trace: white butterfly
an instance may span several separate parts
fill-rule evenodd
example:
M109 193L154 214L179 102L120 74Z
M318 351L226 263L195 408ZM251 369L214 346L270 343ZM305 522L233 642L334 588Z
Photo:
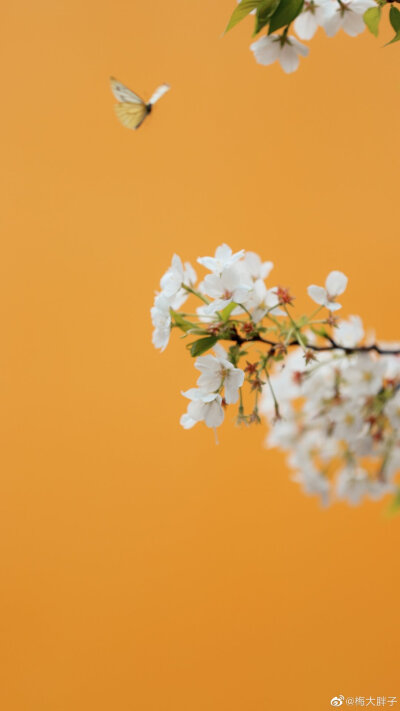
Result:
M171 87L167 84L163 84L156 89L147 103L132 91L112 77L110 78L111 88L113 94L119 103L115 105L115 112L120 122L126 127L132 129L137 129L142 123L146 117L151 111L153 106Z

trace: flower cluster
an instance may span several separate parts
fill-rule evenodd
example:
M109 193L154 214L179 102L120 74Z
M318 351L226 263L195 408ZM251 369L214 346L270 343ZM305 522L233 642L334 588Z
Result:
M360 317L352 317L347 321L339 322L335 336L338 349L319 354L318 361L305 366L300 352L293 352L288 356L282 369L271 376L272 387L279 403L280 419L275 421L275 405L269 391L264 392L260 408L270 422L274 422L267 440L269 446L276 446L287 452L290 467L295 470L294 479L300 483L307 494L318 494L325 505L333 498L345 499L352 504L358 504L363 497L379 498L394 489L393 478L400 468L400 358L392 355L379 356L372 351L350 352L359 345L364 335ZM340 345L350 350L349 354L342 351Z
M332 37L341 29L352 38L363 32L366 26L377 36L383 7L388 4L390 23L396 34L391 43L400 40L400 11L394 7L391 0L277 0L266 3L262 0L238 0L239 3L232 15L227 30L234 26L251 12L256 15L255 34L259 33L264 27L268 27L268 33L251 44L250 48L253 52L257 62L263 65L269 65L278 60L285 73L291 73L297 70L301 56L308 56L309 49L288 31L291 25L300 40L309 40L313 38L318 28L322 27L328 37Z
M336 315L341 306L338 300L346 290L348 278L341 271L335 270L329 273L323 286L312 284L306 289L315 306L310 315L294 315L294 297L286 286L266 286L274 265L252 252L234 251L224 244L217 248L214 256L201 257L196 261L207 271L199 282L192 266L174 255L171 265L163 276L151 312L154 327L153 340L155 347L164 350L174 327L182 332L199 375L195 386L181 393L189 400L186 413L182 414L181 425L187 430L202 421L215 431L223 422L226 410L236 404L238 424L258 423L263 414L269 423L268 445L279 447L289 453L289 463L306 492L319 494L324 504L334 497L357 504L365 494L375 499L395 489L394 477L400 466L400 346L366 342L362 321L357 315L341 321ZM180 309L187 300L194 304L188 312Z

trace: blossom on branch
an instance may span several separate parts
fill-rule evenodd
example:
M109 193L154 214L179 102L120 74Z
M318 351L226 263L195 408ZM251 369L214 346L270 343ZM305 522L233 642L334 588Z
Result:
M400 344L377 344L365 338L362 321L357 314L339 322L332 314L342 307L336 300L346 289L348 280L344 273L335 269L328 274L324 287L312 284L306 291L318 307L309 315L296 315L296 300L290 288L281 286L269 288L265 282L273 266L272 261L264 261L254 252L236 251L224 244L217 248L214 257L201 257L196 261L209 271L199 283L192 267L175 255L169 268L161 280L161 291L156 294L151 312L154 347L164 350L169 341L171 329L179 329L198 372L197 386L182 393L190 402L180 421L185 430L201 422L216 430L237 403L236 420L238 424L258 424L263 414L269 426L268 444L286 451L293 476L307 494L316 494L325 506L335 499L357 504L366 497L377 499L395 490L397 473L400 469ZM186 299L197 302L185 312L178 310ZM400 505L400 494L394 499Z
M301 14L294 20L294 28L300 39L307 40L312 39L316 32L319 26L324 26L325 21L331 16L331 11L333 4L332 0L305 0Z
M332 271L328 276L324 287L313 285L309 286L307 290L310 297L313 301L320 305L325 306L331 311L337 310L341 308L341 304L335 303L335 298L344 292L346 288L348 280L346 276L341 271Z
M301 56L305 57L309 54L309 49L298 41L295 37L284 34L280 35L270 34L272 35L262 37L258 40L250 45L250 49L253 51L256 61L260 64L267 66L278 60L285 73L291 73L297 70Z
M335 2L331 2L326 16L323 23L324 28L328 36L332 37L342 28L349 36L354 37L362 33L365 28L365 23L363 17L364 13L369 9L377 6L375 0L342 0Z

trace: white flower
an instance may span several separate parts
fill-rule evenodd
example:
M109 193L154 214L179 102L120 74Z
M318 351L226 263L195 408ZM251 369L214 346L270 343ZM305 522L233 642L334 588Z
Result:
M351 364L343 374L344 382L343 391L352 398L360 396L376 396L382 386L382 380L385 374L386 367L384 362L380 359L376 359L366 353L362 353L353 358Z
M361 498L369 493L370 485L370 481L366 471L359 467L348 466L342 469L338 476L336 484L336 494L339 499L346 499L351 505L356 505L360 502Z
M329 18L332 4L332 0L305 0L302 12L294 21L294 29L299 37L304 40L308 40L313 37L318 27L323 25L325 20Z
M307 290L310 297L316 303L327 307L331 311L333 311L341 308L341 305L334 302L336 297L344 292L346 288L348 280L346 276L341 271L332 271L328 276L325 283L325 288L314 285L310 285Z
M262 262L258 254L251 252L246 252L243 261L243 263L251 277L255 280L261 279L263 280L267 278L273 268L274 264L270 261Z
M249 276L246 283L245 275L241 274L234 266L230 266L223 269L220 275L216 273L208 274L205 278L201 285L202 292L209 296L218 300L218 310L223 308L232 301L236 303L241 303L246 300L252 288L252 282Z
M371 479L366 471L360 467L354 466L347 466L342 469L337 479L336 488L336 494L339 499L347 499L351 505L357 505L363 496L367 495L371 498L376 499L380 498L387 493L392 491L393 487L391 483L384 480Z
M354 315L349 317L349 319L340 321L335 331L335 342L339 345L343 346L346 348L353 348L361 342L364 336L364 331L362 321L359 316Z
M201 390L208 393L219 391L223 384L224 387L224 398L227 404L231 404L236 403L239 397L239 388L243 385L244 379L244 374L243 370L236 368L227 360L225 351L222 348L217 350L218 355L215 357L210 354L198 358L195 362L195 366L201 373L197 383Z
M197 279L196 273L191 265L187 261L184 266L179 256L175 254L172 259L171 265L162 277L160 283L162 289L162 293L170 300L170 304L172 308L177 309L184 303L188 296L187 292L182 287L183 284L190 287L194 285Z
M246 302L246 307L250 310L252 310L252 318L255 323L259 322L265 315L268 312L275 316L281 315L285 315L285 312L278 306L279 302L279 297L276 291L276 287L268 289L262 279L257 279L254 284L254 286L251 294Z
M217 248L214 257L201 257L197 259L197 262L214 273L218 275L226 268L231 266L240 259L244 254L244 250L233 253L230 247L225 244L223 244Z
M364 426L364 421L361 415L360 408L357 411L354 405L354 401L346 402L345 400L344 404L339 404L332 408L329 414L329 420L335 425L334 432L334 436L339 440L345 440L350 447L357 446L357 440L362 434Z
M310 463L306 468L298 471L293 475L292 479L301 485L305 493L309 495L316 495L320 496L322 505L325 506L329 506L330 486L328 478L322 474Z
M154 329L152 339L153 344L156 348L160 348L163 352L169 342L171 321L170 310L170 304L168 298L162 293L156 296L154 304L151 310L151 316Z
M385 413L389 419L391 424L394 429L400 431L400 391L397 391L392 399L388 401L385 407Z
M364 31L365 27L363 16L366 10L372 7L377 7L375 0L342 0L339 2L332 2L326 17L323 22L323 26L328 36L333 37L341 27L347 35L354 37L358 35Z
M271 35L262 37L251 45L250 48L253 52L256 60L259 64L265 65L269 65L278 60L283 70L287 73L291 73L297 70L299 63L299 55L306 57L310 50L292 36L286 36L273 34Z
M180 423L185 429L191 428L200 421L204 421L207 426L211 428L215 428L220 426L224 419L224 412L221 404L222 400L221 396L216 393L206 393L199 389L193 388L185 392L181 392L184 396L191 400L187 409L187 413L181 416Z

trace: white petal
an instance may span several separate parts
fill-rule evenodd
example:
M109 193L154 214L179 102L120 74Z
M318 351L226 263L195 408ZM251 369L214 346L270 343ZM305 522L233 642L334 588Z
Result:
M263 37L253 43L250 47L254 54L256 61L261 64L266 66L271 64L276 61L280 52L280 44L279 39L276 35L272 35L269 37Z
M214 258L210 257L199 257L197 260L198 263L213 272L218 264L216 260Z
M298 36L302 39L307 40L311 39L314 35L318 27L318 24L315 15L309 11L305 11L299 15L296 19L294 23L294 28Z
M233 291L237 287L240 285L240 275L235 267L228 267L223 270L221 277L221 281L224 288L229 291Z
M224 384L225 400L228 404L232 404L236 403L239 397L239 387L243 386L244 378L244 372L240 369L235 368L226 378Z
M323 22L322 25L325 30L326 34L330 37L332 37L338 32L342 25L342 20L339 11L335 9Z
M244 303L247 299L249 297L250 289L248 286L244 286L242 285L234 290L232 295L233 301L239 304Z
M287 73L291 73L297 70L299 63L299 57L294 47L287 43L281 50L279 56L279 61L283 70Z
M221 425L224 419L224 413L223 409L221 405L221 398L218 399L220 400L216 400L207 406L207 411L205 414L205 422L208 427L217 427Z
M261 265L261 260L258 254L248 251L250 252L246 252L244 260L245 265L248 269L250 273L253 278L258 278L260 273Z
M274 266L274 263L271 261L266 261L261 265L260 274L261 279L265 279L268 277Z
M158 328L153 331L152 342L155 347L161 349L161 351L164 351L168 344L170 336L170 328L164 328L158 329Z
M193 401L188 404L187 413L190 418L196 421L200 421L204 420L208 409L209 405L204 403L200 401Z
M310 285L307 289L308 294L312 300L318 304L323 305L327 302L327 295L326 290L322 287L314 285Z
M217 360L212 354L206 354L208 355L198 357L194 364L195 368L202 372L209 371L213 372L219 370L219 365Z
M347 286L348 280L347 276L343 273L337 270L330 272L326 280L326 289L330 297L334 297L343 293Z
M227 354L225 350L221 345L222 344L218 343L213 347L214 354L215 353L218 358L226 358Z
M196 388L192 388L186 391L181 391L181 394L185 397L192 400L198 400L200 396L200 391Z
M342 26L345 33L352 37L354 37L362 33L366 27L361 15L351 11L345 11L342 21Z
M329 301L325 304L327 308L327 309L331 311L336 311L343 307L342 306L342 305L336 302L333 302Z
M304 57L308 56L309 52L309 48L298 41L295 37L291 36L290 35L288 39L290 44L293 47L297 53Z
M222 379L221 373L217 372L205 372L198 378L197 383L200 388L204 391L208 393L213 393L220 388L221 383Z
M198 421L193 419L186 413L182 415L180 419L180 423L184 429L189 429L196 425Z
M373 0L351 0L349 6L353 12L363 15L366 10L372 7L376 7L377 3Z
M213 273L206 276L203 282L203 287L204 293L214 298L222 296L224 289L221 279L217 274Z
M220 261L224 263L228 261L232 255L232 250L227 244L223 243L223 244L217 247L215 254L215 259Z

